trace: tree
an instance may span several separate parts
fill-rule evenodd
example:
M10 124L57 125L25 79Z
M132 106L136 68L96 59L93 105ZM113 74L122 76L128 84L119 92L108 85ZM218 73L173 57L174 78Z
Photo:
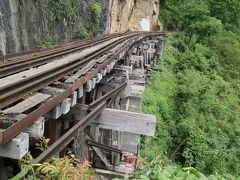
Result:
M208 3L210 11L211 16L215 17L220 20L221 20L227 30L231 30L239 34L240 33L239 29L240 25L240 1L238 0L227 0L221 1L211 0L207 0L206 3Z

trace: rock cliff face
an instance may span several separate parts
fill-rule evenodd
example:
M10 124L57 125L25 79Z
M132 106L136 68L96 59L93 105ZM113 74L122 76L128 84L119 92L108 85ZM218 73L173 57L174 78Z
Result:
M158 28L159 4L159 0L63 0L59 1L67 3L66 7L62 8L59 4L53 6L53 3L58 1L44 0L0 0L0 55L4 55L8 53L13 53L36 48L44 44L57 44L70 41L79 38L82 30L89 25L89 15L91 4L99 2L102 8L102 12L98 34L133 31L148 30L155 30Z
M109 16L109 1L99 0L63 0L66 4L66 8L62 8L61 4L53 4L53 1L49 0L0 0L0 54L4 55L7 53L19 52L24 50L33 49L44 44L57 44L70 41L79 37L81 30L89 24L89 14L91 5L96 2L100 3L102 7L102 18L101 20L99 34L106 33L108 29L107 27L109 22L107 20ZM76 2L79 2L79 7L74 7Z
M160 28L160 24L158 19L159 15L159 0L111 0L110 5L111 12L110 31L111 33L116 32L138 31L145 30L150 30L152 31L161 29Z

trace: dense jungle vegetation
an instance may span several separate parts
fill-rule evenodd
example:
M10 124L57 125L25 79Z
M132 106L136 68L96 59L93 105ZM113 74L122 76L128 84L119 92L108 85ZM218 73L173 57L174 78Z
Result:
M238 179L240 176L240 108L239 104L240 84L240 0L226 0L222 1L212 0L161 0L160 19L164 26L166 31L171 32L167 41L164 56L161 58L159 66L161 72L154 73L155 80L150 84L146 90L143 105L144 113L155 114L157 117L157 128L155 137L143 139L142 155L145 166L139 177L141 179L218 179Z

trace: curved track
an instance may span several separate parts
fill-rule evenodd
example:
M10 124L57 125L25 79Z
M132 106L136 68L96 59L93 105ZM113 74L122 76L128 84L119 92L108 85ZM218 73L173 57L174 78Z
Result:
M32 67L36 67L45 64L54 60L57 58L64 56L68 54L83 50L84 49L91 47L106 41L119 36L119 34L112 34L106 36L94 38L94 39L78 42L78 43L62 45L58 47L52 48L50 48L38 53L30 53L26 55L18 56L10 58L6 59L4 62L0 63L0 78L5 77L18 72L21 71L26 70Z
M0 74L6 67L16 69L15 74L2 78L0 76L0 109L3 110L13 104L16 103L27 94L37 91L48 85L60 80L65 76L69 76L81 69L94 60L112 51L106 61L97 64L94 70L77 79L77 81L72 84L67 84L67 87L62 94L58 95L28 114L25 118L9 127L0 133L0 144L5 144L24 129L30 126L39 118L45 114L68 97L81 86L96 76L100 71L104 69L112 62L123 52L130 48L131 45L151 36L166 36L166 34L161 32L156 33L136 32L138 33L119 34L111 35L87 41L81 45L73 43L73 48L72 44L62 47L48 50L43 53L26 55L19 57L15 57L8 61L8 63L12 63L12 66L4 65L0 66ZM36 65L40 67L27 70L31 73L24 77L25 69L20 68L18 69L13 65L26 66L25 63L34 64L33 62L43 62L42 57L47 61L43 63L46 65ZM120 44L126 48L124 49L120 48L120 50L114 51L112 50ZM75 59L63 61L65 60L63 59L76 55ZM62 56L67 54L67 57L62 57ZM44 67L46 69L40 69ZM60 57L57 59L53 58Z
M32 76L22 78L18 81L16 81L12 83L9 82L8 77L2 79L2 81L0 78L0 108L2 108L20 99L27 93L41 89L42 87L62 78L63 77L79 69L80 69L89 62L95 58L103 54L114 47L118 44L132 37L138 36L134 34L135 35L127 35L123 36L109 44L98 49L97 49L93 52L92 53L82 57L77 60L69 62L69 63L50 68L50 69L37 74L33 74ZM7 85L3 85L6 81ZM19 65L23 64L18 62ZM104 41L108 40L105 39Z

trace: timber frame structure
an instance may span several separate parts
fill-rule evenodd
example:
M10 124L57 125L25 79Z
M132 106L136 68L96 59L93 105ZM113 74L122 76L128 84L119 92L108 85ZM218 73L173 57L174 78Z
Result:
M35 151L33 163L48 161L55 155L63 156L69 147L81 162L88 160L97 173L106 175L119 176L127 174L134 175L134 170L139 165L138 160L140 149L140 135L154 136L156 124L156 116L141 114L141 106L145 85L150 79L149 72L158 70L156 66L163 52L167 33L140 33L114 34L101 37L78 44L74 43L41 52L32 52L14 55L9 55L9 59L20 60L22 64L9 66L0 65L0 86L0 106L1 110L0 123L0 161L6 166L8 159L21 159L28 151L33 149L36 141L44 136L50 140L48 149L41 153ZM12 77L18 77L21 84L16 80L14 90L7 81ZM29 76L41 69L44 76ZM26 57L31 60L31 64L20 59ZM28 85L27 78L37 82ZM0 165L0 175L5 170ZM48 56L54 56L54 59L46 60ZM65 70L60 62L67 65ZM34 73L32 68L37 67ZM36 61L38 57L42 61ZM84 59L79 63L78 59ZM51 70L50 64L54 66ZM9 72L5 76L4 72ZM15 167L11 165L12 170ZM49 73L46 69L50 69Z

